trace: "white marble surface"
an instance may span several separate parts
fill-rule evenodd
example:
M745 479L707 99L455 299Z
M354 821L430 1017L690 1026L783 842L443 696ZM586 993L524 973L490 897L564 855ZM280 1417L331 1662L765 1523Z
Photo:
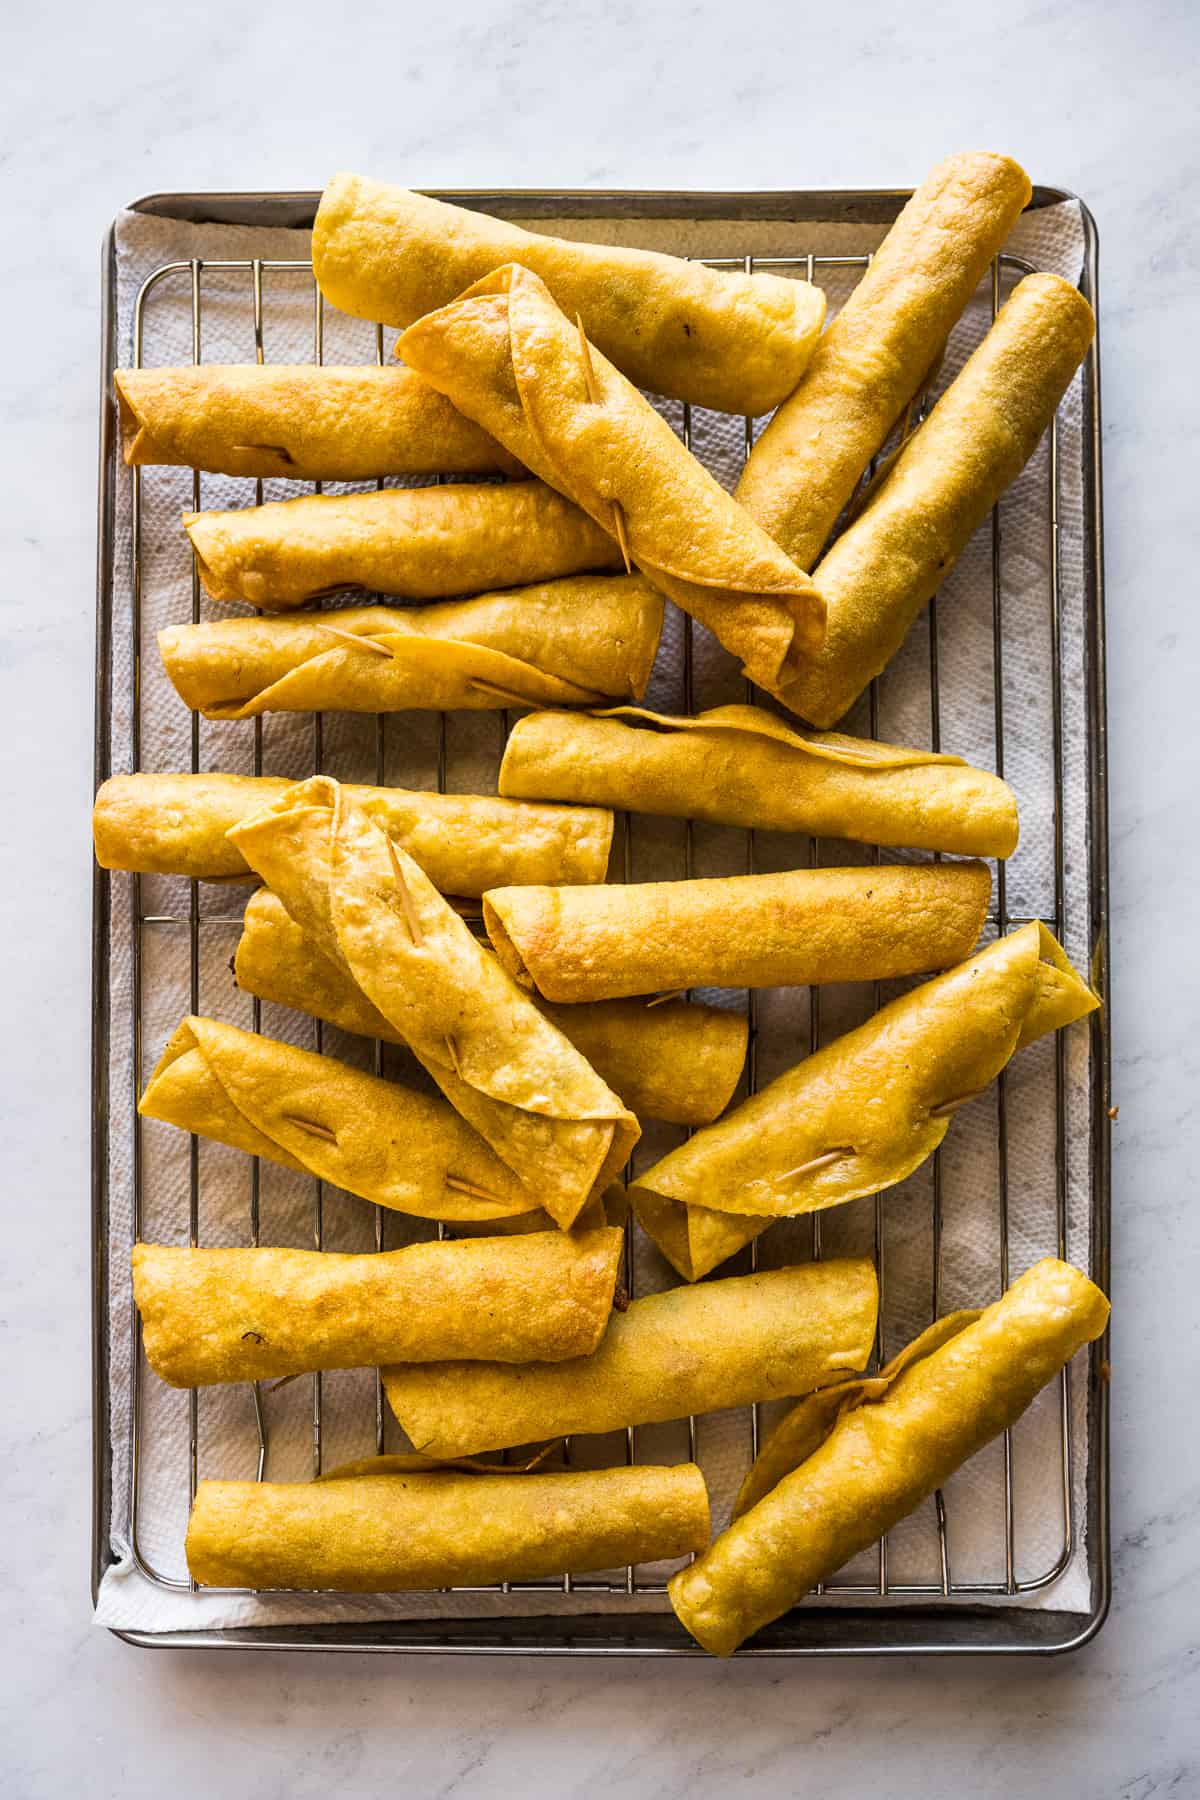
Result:
M1200 19L1189 0L885 4L872 0L807 21L795 1L573 7L562 0L424 7L363 5L354 33L309 0L246 7L184 0L107 10L69 0L57 8L7 6L0 29L0 169L8 253L0 294L2 395L0 710L7 781L2 1146L8 1251L0 1271L7 1453L0 1468L0 1790L18 1796L376 1795L660 1795L985 1796L1185 1796L1200 1792L1200 1450L1187 1399L1196 1358L1197 964L1191 937L1198 664L1195 345L1200 329L1193 183L1200 172L1192 86ZM1011 148L1039 178L1083 193L1100 220L1106 425L1116 1056L1113 1501L1116 1593L1110 1622L1089 1651L1055 1662L664 1665L138 1653L93 1628L89 1608L88 1056L89 845L98 253L102 230L120 203L154 189L318 186L334 166L358 166L418 185L822 186L913 183L949 147ZM98 23L144 13L146 36Z

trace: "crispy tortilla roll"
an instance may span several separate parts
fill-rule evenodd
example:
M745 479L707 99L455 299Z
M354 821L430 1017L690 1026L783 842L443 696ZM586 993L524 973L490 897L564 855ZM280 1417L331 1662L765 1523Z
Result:
M596 1433L803 1393L867 1364L875 1331L879 1288L871 1261L856 1259L796 1266L672 1290L633 1301L624 1313L614 1314L598 1350L553 1372L464 1362L387 1367L382 1372L388 1402L413 1443L434 1457L459 1456L578 1433Z
M347 313L405 327L503 264L518 262L541 277L569 316L580 314L591 339L636 385L721 410L753 414L766 412L792 390L808 365L825 317L825 295L812 285L774 275L711 271L700 263L652 252L578 243L526 231L513 224L350 174L339 174L326 186L315 222L312 247L315 276L327 299Z
M676 1000L656 1004L633 998L585 1006L556 1006L532 996L542 1012L562 1031L634 1114L691 1126L713 1121L729 1103L744 1066L749 1032L746 1017L725 1009ZM351 1032L401 1044L402 1037L337 965L317 950L269 889L260 889L248 902L235 961L235 977L241 989L264 1000L305 1011Z
M336 962L409 1045L445 1095L561 1226L570 1227L590 1196L608 1187L640 1136L638 1122L574 1047L536 1008L436 890L419 868L332 779L316 776L232 831L239 848L323 955Z
M711 1528L706 1485L696 1464L528 1474L437 1469L418 1472L391 1472L392 1458L378 1458L379 1474L370 1461L311 1483L204 1481L198 1487L186 1539L187 1563L193 1578L205 1586L384 1592L533 1579L675 1558L703 1548Z
M736 492L739 500L802 568L812 569L856 483L934 367L951 330L1032 193L1027 175L1012 159L984 152L951 156L935 168L905 206L854 291L819 342L804 377L767 426L750 455Z
M317 1054L206 1018L190 1016L174 1032L138 1104L140 1113L313 1175L368 1201L419 1217L453 1222L503 1219L529 1212L538 1203L450 1105Z
M420 1243L389 1252L355 1255L281 1248L199 1249L137 1244L132 1253L134 1299L142 1319L147 1360L163 1380L178 1387L253 1380L315 1370L369 1366L402 1356L413 1360L482 1357L504 1361L558 1360L590 1354L605 1332L614 1293L624 1234L608 1226L573 1234L558 1232Z
M616 538L651 582L711 630L757 682L772 687L787 686L824 639L824 603L815 586L699 463L660 414L584 337L575 322L558 309L539 277L513 264L487 277L453 303L412 325L401 340L406 359L552 487L559 489Z
M686 1279L699 1279L777 1218L815 1211L881 1191L903 1180L940 1145L957 1110L985 1089L1021 1047L1094 1011L1100 1003L1045 927L1035 922L987 946L972 959L886 1005L863 1025L826 1045L640 1176L630 1193L636 1216Z
M591 802L646 813L974 856L1007 858L1016 847L1018 827L1016 799L1005 781L952 756L833 734L802 736L769 712L753 706L730 705L687 717L667 717L627 706L591 716L544 710L518 719L510 734L499 775L499 791L506 796Z
M606 695L641 696L655 659L663 616L663 600L641 577L579 576L409 611L376 605L324 613L229 618L166 628L157 637L166 672L186 705L212 719L242 719L270 712L392 712L404 710L496 710L511 706L594 704Z
M523 473L513 459L418 376L404 367L305 365L209 364L168 368L120 369L114 373L123 455L127 465L181 465L233 476L355 481L391 475Z
M793 677L775 685L774 692L788 707L820 727L834 724L894 655L920 611L936 591L973 534L1032 455L1094 336L1093 310L1074 286L1052 274L1033 274L1020 281L979 348L898 455L861 514L834 543L813 576L829 607L824 647Z
M489 797L350 785L345 791L395 842L416 860L439 891L473 899L499 882L596 882L604 880L612 838L612 814L600 809L527 804ZM255 879L239 849L226 835L233 826L279 800L296 784L283 779L215 773L136 774L112 776L98 791L93 816L95 851L101 866L110 869L177 874L200 879Z
M807 1396L785 1415L763 1443L738 1492L731 1517L742 1516L812 1454L826 1438L843 1412L854 1406L882 1399L901 1372L951 1339L981 1316L979 1310L962 1310L940 1317L874 1375L838 1382Z
M584 571L621 568L623 562L614 541L578 508L538 481L502 484L463 484L417 488L394 488L342 496L315 495L223 512L190 512L182 515L205 590L216 601L238 601L275 611L293 609L317 597L344 590L382 593L417 600L434 600L541 581Z
M635 1115L686 1125L709 1123L721 1114L732 1097L745 1063L749 1032L747 1016L723 1008L675 999L656 1003L637 998L598 1002L584 1007L557 1005L532 995L538 1008L570 1040Z
M982 863L789 871L785 873L584 888L508 887L484 895L484 922L501 961L517 980L555 1001L573 1003L698 986L747 987L815 984L893 977L946 967L970 953L983 927L991 886L990 872Z
M876 1383L849 1383L840 1405L833 1406L836 1389L801 1403L762 1448L763 1480L752 1470L740 1515L696 1562L673 1577L668 1590L677 1616L699 1643L716 1655L729 1655L752 1633L789 1610L805 1593L889 1530L947 1480L957 1468L1013 1422L1081 1347L1100 1336L1108 1320L1109 1302L1087 1277L1067 1263L1047 1257L1022 1275L1002 1298L980 1314L960 1314L931 1328Z

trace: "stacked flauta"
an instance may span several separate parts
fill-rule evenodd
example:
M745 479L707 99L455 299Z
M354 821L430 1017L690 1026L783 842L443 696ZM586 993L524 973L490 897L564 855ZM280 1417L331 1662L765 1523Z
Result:
M255 610L172 623L158 647L180 701L207 719L236 723L276 713L516 712L493 794L442 794L210 771L120 774L97 794L94 843L103 866L249 887L234 976L245 993L397 1047L412 1067L401 1081L193 1012L177 1024L139 1101L143 1118L312 1175L363 1201L439 1225L441 1240L360 1256L288 1248L135 1246L132 1278L147 1360L164 1381L185 1388L371 1365L413 1449L348 1464L307 1485L202 1481L187 1534L188 1568L202 1585L377 1591L522 1579L691 1556L669 1587L678 1618L705 1648L727 1655L917 1504L1016 1416L1106 1321L1108 1304L1083 1274L1056 1258L1034 1265L990 1308L946 1316L873 1373L880 1292L871 1260L852 1257L702 1280L773 1224L883 1191L915 1170L1025 1045L1094 1014L1098 998L1040 922L985 942L993 873L1018 843L1018 801L1004 779L949 752L857 738L831 729L890 658L981 522L1033 453L1093 335L1087 301L1050 274L1020 281L976 352L915 430L947 338L1031 195L1025 172L1006 157L970 153L940 164L905 207L850 299L823 335L825 297L807 282L558 239L351 175L328 185L313 229L313 271L329 303L401 330L394 367L210 366L118 372L118 419L126 462L378 487L183 516L205 596ZM607 881L617 811L919 852L921 859L654 883ZM560 1467L559 1441L783 1398L798 1402L759 1450L728 1528L711 1545L706 1481L697 1467ZM749 1035L742 1011L688 993L898 979L914 985L754 1093L741 1086ZM712 632L763 699L674 717L643 708L669 601ZM644 389L700 406L772 417L728 494L645 397ZM682 1282L631 1301L624 1287L632 1218ZM649 1119L693 1133L634 1172L630 1158Z

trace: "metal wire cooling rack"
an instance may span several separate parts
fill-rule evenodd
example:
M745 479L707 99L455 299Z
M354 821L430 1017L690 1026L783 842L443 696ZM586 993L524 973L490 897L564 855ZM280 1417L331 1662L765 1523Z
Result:
M1010 1603L1052 1585L1071 1559L1079 1524L1071 1501L1076 1446L1069 1370L1056 1393L1057 1550L1033 1568L1022 1554L1012 1433L1005 1433L997 1471L996 1574L984 1579L956 1574L947 1499L935 1497L936 1555L932 1574L897 1574L887 1540L760 1639L761 1654L929 1649L1055 1649L1081 1640L1099 1625L1107 1600L1106 1397L1092 1358L1086 1498L1092 1605L1088 1614L1033 1612ZM155 969L172 962L189 1011L201 1011L202 944L223 931L233 945L242 921L227 897L213 908L209 884L178 883L185 906L147 902L142 877L97 875L95 1036L97 1316L96 1578L109 1560L110 1460L107 1392L109 1283L128 1282L127 1267L107 1267L108 1128L118 1109L131 1110L135 1240L142 1235L146 1203L144 1136L135 1101L160 1045L146 1040L147 945L153 933ZM272 295L280 281L312 280L308 262L267 258L167 262L148 275L136 300L132 344L116 344L110 244L105 329L97 708L97 780L112 768L114 609L130 608L133 645L141 646L148 568L144 539L143 472L120 467L108 395L115 362L154 360L155 301L169 294L187 301L192 361L204 359L206 283L240 290L253 355L265 360ZM992 927L1000 933L1038 916L1058 935L1066 931L1064 768L1067 751L1086 757L1090 835L1088 945L1101 946L1106 923L1106 842L1097 370L1094 352L1085 371L1084 493L1089 683L1086 742L1067 745L1064 726L1062 590L1058 555L1061 445L1057 422L1050 435L1045 498L1050 570L1047 686L1053 811L1053 873L1046 905L1010 908L1007 866L996 865ZM278 1647L683 1651L688 1648L674 1622L655 1615L620 1616L620 1596L663 1592L662 1574L630 1567L607 1576L563 1576L561 1592L605 1596L603 1617L461 1621L139 1635L142 1642L263 1643ZM554 196L472 196L470 202L512 215L721 218L828 217L831 223L893 216L904 196ZM929 1237L923 1274L915 1274L909 1254L895 1278L889 1264L888 1195L858 1205L881 1280L879 1358L900 1346L884 1339L893 1280L924 1286L926 1316L943 1311L944 1151L928 1170ZM142 1538L143 1467L153 1448L145 1401L150 1383L134 1318L128 1532L136 1565L153 1583L187 1592L191 1581ZM1107 1052L1102 1025L1093 1028L1090 1069L1091 1273L1107 1282ZM309 222L315 196L175 197L141 203L144 210L178 218L272 224ZM1049 1057L1055 1176L1042 1249L1070 1257L1067 1189L1072 1137L1067 1115L1064 1037L1058 1034ZM1022 1128L1002 1073L995 1090L996 1292L1008 1285L1010 1270L1010 1179ZM1005 657L1010 645L999 510L991 525L991 705L995 768L1006 772ZM130 957L133 1087L110 1092L109 968L113 950ZM717 268L768 268L820 280L866 267L868 256L818 254L712 259ZM926 680L929 746L942 747L943 653L953 622L939 620L936 599L928 611ZM142 767L144 713L152 683L166 683L155 659L134 655L123 766ZM204 1166L199 1139L191 1138L175 1230L176 1240L203 1241ZM114 484L131 483L132 579L127 594L113 587ZM272 1454L271 1411L258 1384L246 1391L245 1430L259 1480ZM311 1473L326 1467L330 1416L326 1380L307 1377ZM203 1460L203 1410L195 1390L186 1397L188 1456L177 1480L190 1501ZM755 1089L772 1028L753 993L739 998L749 1012L748 1088ZM845 1023L827 1027L828 1002L816 989L796 1002L805 1047L812 1049ZM725 832L720 873L762 867L758 834ZM377 1379L372 1419L350 1455L392 1448L393 1426ZM614 879L641 879L638 821L619 820ZM374 720L373 769L357 768L355 779L398 780L385 717ZM682 621L682 707L690 712L697 703L697 629ZM244 1240L257 1245L262 1231L262 1169L251 1158ZM438 788L457 784L447 715L439 716L434 757ZM678 876L697 872L703 828L686 824L675 842ZM1031 264L1003 255L991 272L991 311ZM111 882L129 883L127 943L112 943ZM309 1242L326 1244L326 1190L313 1181L308 1208ZM318 714L308 728L308 772L328 767L326 722ZM313 285L310 360L326 359L326 310ZM812 1257L829 1248L832 1216L818 1214L803 1225ZM880 736L880 684L874 683L855 723ZM397 1215L374 1208L374 1247L397 1241ZM797 858L794 840L787 862L853 859L811 840ZM247 722L253 773L264 769L264 720ZM687 444L704 438L704 425L683 405L675 420ZM1095 239L1088 220L1084 289L1095 304ZM190 716L190 768L205 768L199 716ZM458 1592L552 1592L556 1584L535 1581ZM635 1295L646 1259L627 1244L627 1285ZM698 1421L690 1419L676 1449L697 1455ZM614 1455L634 1460L642 1434L629 1429ZM747 1408L746 1454L757 1451L760 1418ZM758 1266L758 1243L719 1273ZM201 588L192 566L191 617L201 617ZM191 504L202 505L201 476L191 473ZM409 1237L443 1229L404 1220ZM861 999L875 1008L885 996L877 983ZM373 1067L384 1073L385 1047L375 1044ZM743 454L753 442L753 422L744 421ZM375 356L384 359L384 332L375 328ZM1065 197L1037 189L1035 206ZM262 1027L262 1004L253 1001L252 1027ZM729 840L744 846L731 865ZM786 1260L803 1252L794 1237Z

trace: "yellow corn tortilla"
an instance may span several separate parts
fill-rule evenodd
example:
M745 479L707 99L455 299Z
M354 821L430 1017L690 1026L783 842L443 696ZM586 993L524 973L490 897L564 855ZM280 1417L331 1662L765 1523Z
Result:
M721 1008L676 1000L659 1003L630 999L579 1006L556 1006L532 995L539 1008L576 1047L633 1114L686 1125L709 1123L725 1109L741 1076L747 1048L748 1024L744 1015ZM261 999L295 1008L361 1035L401 1044L404 1040L339 967L315 948L270 889L260 889L248 902L234 967L238 987Z
M624 1239L619 1229L608 1226L572 1234L558 1231L418 1243L393 1251L359 1255L279 1248L180 1248L138 1243L132 1253L134 1300L142 1319L146 1359L165 1382L180 1387L255 1380L314 1370L371 1366L403 1355L413 1360L479 1356L520 1362L586 1356L601 1339L609 1318Z
M623 538L633 561L654 585L708 627L759 684L776 687L793 679L824 639L824 601L814 585L698 462L659 413L586 339L554 302L544 283L527 270L512 264L479 282L459 299L410 327L400 342L405 359L546 482L574 500L599 525Z
M819 342L803 378L757 440L737 487L737 498L801 567L811 570L863 472L931 372L953 326L1032 193L1027 175L1011 158L985 153L952 155L935 168L904 207L856 287Z
M546 1370L462 1361L390 1366L381 1371L388 1402L416 1449L433 1457L459 1456L578 1433L596 1433L803 1393L867 1364L876 1328L878 1289L874 1267L867 1258L802 1265L670 1290L633 1301L624 1313L614 1314L598 1350L564 1365L548 1379Z
M738 1519L819 1448L844 1412L855 1406L880 1400L903 1371L945 1343L981 1316L979 1310L963 1309L937 1319L875 1374L834 1383L805 1397L784 1416L765 1439L736 1496L731 1517Z
M979 348L893 462L864 509L835 542L813 574L828 607L824 647L795 675L772 688L783 704L820 727L837 721L900 647L913 621L941 584L973 534L1032 455L1095 335L1092 309L1076 288L1053 274L1033 274L1020 281Z
M825 318L825 295L811 284L767 273L716 272L699 263L648 251L572 242L523 229L508 222L345 172L334 177L324 191L314 227L312 251L315 276L327 298L347 313L405 327L501 265L516 261L539 274L569 316L579 313L593 342L637 385L707 407L752 414L766 412L793 389L808 364Z
M555 1001L572 1003L699 986L746 987L813 984L892 977L946 967L968 954L977 941L985 918L992 880L985 864L967 863L791 871L786 873L585 888L507 887L484 895L484 920L500 960L517 980Z
M172 1034L138 1104L140 1113L313 1175L373 1203L419 1217L450 1222L506 1219L532 1212L538 1202L450 1105L324 1056L207 1018L188 1016ZM542 1215L543 1230L553 1223Z
M454 484L341 495L313 495L225 512L189 512L182 515L206 593L218 601L241 601L270 610L289 610L328 593L361 590L420 600L435 600L621 566L621 556L613 541L578 508L538 481L501 484Z
M657 651L664 609L661 597L639 576L573 576L516 590L407 610L376 605L321 613L229 618L168 627L157 636L166 673L186 705L213 719L241 719L272 712L444 710L495 710L515 706L594 704L607 695L639 696L644 692Z
M583 801L652 814L703 819L709 822L983 857L1008 857L1017 846L1018 824L1015 796L1002 778L966 764L962 758L829 733L804 737L761 707L730 704L689 717L664 716L628 706L585 715L543 710L518 719L510 734L499 774L499 791L507 797Z
M402 474L522 474L518 464L417 375L403 367L309 365L206 364L191 366L116 370L114 376L123 454L126 465L181 465L233 476L352 481Z
M728 1656L752 1633L790 1609L807 1591L881 1536L945 1482L957 1468L1014 1421L1082 1346L1102 1335L1110 1308L1101 1291L1074 1266L1048 1257L1023 1274L1000 1300L979 1314L961 1314L937 1326L911 1347L890 1378L846 1395L836 1408L803 1403L809 1416L783 1423L792 1441L782 1449L770 1438L760 1454L770 1467L748 1496L768 1487L697 1560L670 1580L668 1591L677 1616L697 1641L714 1654Z
M987 946L968 961L888 1004L861 1026L826 1045L641 1175L631 1189L631 1203L640 1222L685 1279L698 1279L778 1218L811 1212L881 1191L903 1180L942 1143L957 1107L980 1093L1024 1045L1094 1011L1100 1003L1045 927L1035 922Z
M613 828L612 814L602 809L519 803L493 797L413 791L384 787L348 786L345 790L394 841L415 859L441 892L472 899L501 882L597 882L605 879ZM109 869L177 874L200 879L256 879L227 833L234 825L280 800L296 783L284 779L217 773L142 773L110 777L98 791L93 816L95 851L101 866Z
M703 1473L693 1464L553 1472L393 1471L391 1458L379 1458L380 1471L363 1462L352 1474L306 1483L203 1481L198 1487L187 1534L187 1564L194 1579L206 1586L382 1592L523 1580L671 1559L704 1547L711 1527Z
M231 832L236 844L322 954L337 962L403 1038L452 1103L562 1227L569 1228L591 1194L603 1191L623 1165L641 1133L636 1120L569 1041L544 1018L402 849L398 848L336 782L316 776Z

